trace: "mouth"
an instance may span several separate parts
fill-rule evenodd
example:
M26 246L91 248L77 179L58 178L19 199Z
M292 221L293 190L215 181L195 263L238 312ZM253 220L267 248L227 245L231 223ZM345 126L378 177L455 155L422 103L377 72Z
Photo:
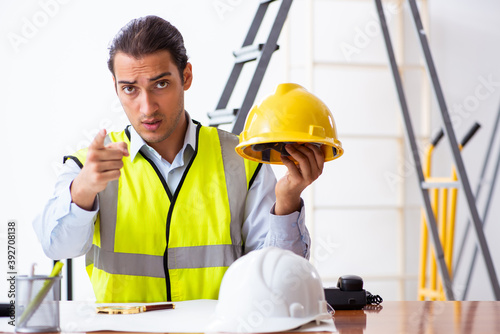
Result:
M143 121L141 122L144 127L149 131L156 131L160 126L162 122L161 120L146 120L148 121Z

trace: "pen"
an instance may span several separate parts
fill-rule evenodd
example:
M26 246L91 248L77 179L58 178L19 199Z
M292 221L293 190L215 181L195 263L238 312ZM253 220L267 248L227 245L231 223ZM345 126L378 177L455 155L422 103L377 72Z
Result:
M101 314L135 314L150 311L169 309L175 309L175 305L172 303L164 303L162 304L151 305L133 306L102 306L96 308L96 313Z

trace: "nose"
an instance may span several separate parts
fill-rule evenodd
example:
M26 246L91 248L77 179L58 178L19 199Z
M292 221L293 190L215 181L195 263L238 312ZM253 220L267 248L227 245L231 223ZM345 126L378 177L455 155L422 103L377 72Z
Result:
M146 116L150 116L154 114L158 109L158 105L150 92L145 91L141 94L140 109L141 114L145 115Z

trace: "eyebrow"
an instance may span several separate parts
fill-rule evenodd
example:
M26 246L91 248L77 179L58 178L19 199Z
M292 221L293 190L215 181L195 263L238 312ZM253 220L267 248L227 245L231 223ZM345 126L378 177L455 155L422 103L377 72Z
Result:
M149 79L150 82L155 81L163 77L167 76L171 76L173 74L170 72L164 72L154 77ZM121 80L117 82L120 84L125 84L132 85L137 83L137 81L136 80L132 81Z
M166 72L162 73L154 77L149 79L150 83L152 81L155 81L163 77L167 76L171 76L173 74L170 72Z

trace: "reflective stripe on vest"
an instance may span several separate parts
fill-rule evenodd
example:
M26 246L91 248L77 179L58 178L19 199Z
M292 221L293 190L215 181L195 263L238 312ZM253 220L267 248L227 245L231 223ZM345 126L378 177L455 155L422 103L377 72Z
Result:
M165 187L162 178L139 152L133 163L129 158L124 158L124 166L120 180L110 182L105 190L99 194L99 206L107 209L100 211L96 222L92 249L86 254L87 270L91 279L98 302L147 302L209 298L216 299L221 279L228 266L242 254L241 228L247 191L258 171L260 165L243 159L236 155L234 148L238 142L238 137L221 130L198 126L196 150L173 196ZM108 134L111 141L124 141L129 144L129 140L124 132ZM87 150L81 150L72 158L84 163Z
M163 269L163 256L156 256L144 254L117 253L101 251L100 246L92 245L91 250L87 253L86 260L86 265L91 265L108 273L112 274L142 276L147 272L149 277L165 278L165 273ZM211 245L209 246L185 247L180 247L169 249L169 262L173 263L176 262L176 269L188 269L208 267L227 267L232 263L224 262L224 259L231 258L236 251L232 245ZM103 259L102 264L98 261L94 263L94 259Z

